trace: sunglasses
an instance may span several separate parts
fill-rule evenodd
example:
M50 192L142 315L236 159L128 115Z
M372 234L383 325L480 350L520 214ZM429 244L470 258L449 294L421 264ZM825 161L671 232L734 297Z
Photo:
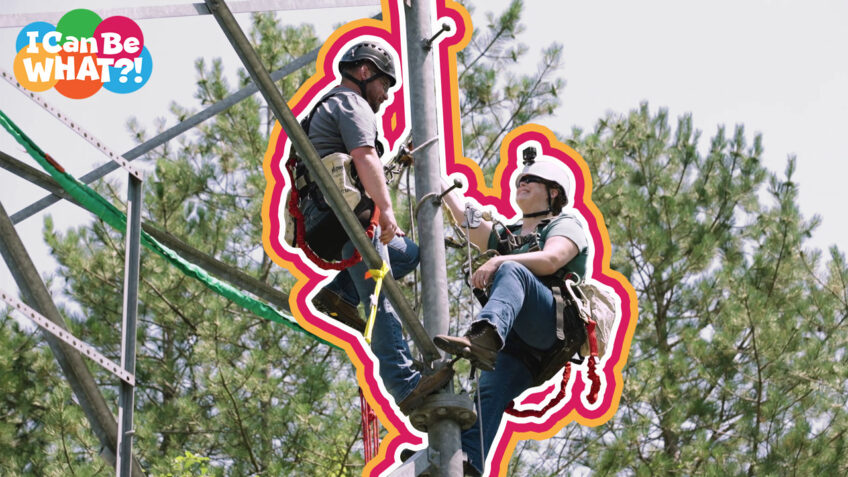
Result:
M544 179L541 178L536 176L530 175L525 175L519 179L518 184L519 186L525 183L538 183L543 184L545 183Z

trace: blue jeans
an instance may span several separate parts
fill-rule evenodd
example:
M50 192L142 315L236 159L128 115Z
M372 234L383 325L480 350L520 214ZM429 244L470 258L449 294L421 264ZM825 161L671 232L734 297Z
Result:
M421 377L420 373L412 369L411 352L403 336L401 322L385 294L380 293L372 337L372 350L379 361L380 375L388 392L400 403L417 385ZM396 236L384 248L375 237L376 247L384 261L390 265L393 277L399 278L407 274L417 266L419 258L418 245L405 237ZM347 269L348 277L354 286L359 300L370 311L370 297L374 290L375 280L364 278L368 268L363 260ZM352 256L355 249L351 241L344 245L342 252L343 259ZM379 226L373 236L379 237Z
M486 321L494 325L503 343L514 339L516 334L527 344L541 350L547 350L556 344L556 304L552 291L524 266L514 262L507 261L502 264L496 272L488 301L479 314L476 322ZM499 427L503 413L512 400L532 385L532 373L520 359L508 353L500 352L497 357L494 370L482 372L479 382L480 401L481 409L477 409L478 419L474 426L462 433L462 448L467 454L470 462L482 473L484 462ZM483 454L481 454L480 427L481 421L483 428Z
M411 353L402 333L402 326L400 320L386 297L385 293L381 293L372 334L372 350L379 361L380 374L389 393L399 402L414 389L421 377L420 373L412 369ZM368 268L365 262L361 261L339 273L328 286L351 303L361 302L365 306L366 310L370 310L370 297L374 290L375 283L373 279L364 279ZM382 258L390 267L393 277L398 278L405 276L417 266L419 259L419 250L417 245L405 237L394 237L386 247L379 243L380 228L377 227L372 241ZM300 203L307 230L319 221L326 211L321 211L313 201L307 200ZM348 240L342 248L342 258L352 257L355 249L352 242Z

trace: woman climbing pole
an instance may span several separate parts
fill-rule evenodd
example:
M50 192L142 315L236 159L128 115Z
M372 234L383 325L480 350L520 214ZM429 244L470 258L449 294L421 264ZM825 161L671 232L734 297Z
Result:
M486 455L491 446L506 408L514 398L535 384L536 377L551 363L544 362L553 354L572 356L586 339L585 328L577 317L563 319L558 310L555 292L550 288L561 284L567 273L585 274L589 243L581 221L573 211L564 211L570 191L570 181L564 165L551 158L535 159L535 149L527 148L524 153L524 166L515 183L515 201L523 213L523 221L508 227L496 227L493 222L483 220L477 228L470 229L468 239L481 250L493 249L499 252L471 274L470 283L474 288L487 291L487 301L463 336L437 335L434 340L435 344L446 352L469 359L472 364L483 371L479 382L480 404L477 424L462 433L462 446L473 466L482 473ZM448 194L445 201L456 217L464 216L465 207L458 195ZM483 436L481 450L480 424ZM564 348L572 352L561 353Z

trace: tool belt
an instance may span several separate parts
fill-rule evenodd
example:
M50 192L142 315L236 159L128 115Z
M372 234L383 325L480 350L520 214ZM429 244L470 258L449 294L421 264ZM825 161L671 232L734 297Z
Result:
M308 220L303 221L305 244L323 260L336 261L341 259L342 248L349 239L341 224L316 183L310 180L304 164L296 159L295 182L298 192L298 208L302 211L312 208L313 210ZM368 227L374 208L374 202L366 195L362 186L355 174L355 170L352 166L350 156L340 153L335 153L324 157L322 161L330 172L336 185L364 228ZM295 239L293 235L289 243L296 247Z

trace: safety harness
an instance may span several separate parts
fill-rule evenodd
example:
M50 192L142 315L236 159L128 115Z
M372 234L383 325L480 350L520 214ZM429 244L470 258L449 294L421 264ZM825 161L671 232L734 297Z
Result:
M600 382L595 371L595 364L598 354L597 338L595 334L595 323L581 315L580 289L575 286L579 279L576 274L570 273L564 268L560 268L556 273L538 278L551 289L556 303L557 314L556 327L557 342L549 350L540 350L528 344L513 330L507 338L503 351L519 359L531 371L534 386L540 385L549 379L565 366L566 370L561 394L564 390L570 371L570 362L581 363L583 358L580 352L582 346L588 340L591 353L588 360L589 377L592 382L591 403L596 400ZM544 219L539 224L533 234L517 235L513 232L520 230L521 225L504 226L498 234L496 252L501 255L508 255L527 246L523 252L538 251L552 219ZM481 291L476 296L485 306L486 295ZM511 407L508 411L520 412Z
M359 252L355 250L353 256L341 261L341 249L349 239L335 214L325 200L316 182L312 180L303 160L292 150L286 165L292 186L288 203L288 211L294 219L291 245L302 249L309 259L321 268L337 270L345 269L361 260ZM350 167L354 184L360 195L360 201L352 208L369 237L373 237L378 222L379 212L371 199L367 196L354 168ZM323 216L307 230L302 209L306 201L311 201ZM308 136L312 118L321 104L341 92L337 91L326 95L318 102L307 117L300 123ZM379 155L382 153L382 146L378 141L374 143Z

